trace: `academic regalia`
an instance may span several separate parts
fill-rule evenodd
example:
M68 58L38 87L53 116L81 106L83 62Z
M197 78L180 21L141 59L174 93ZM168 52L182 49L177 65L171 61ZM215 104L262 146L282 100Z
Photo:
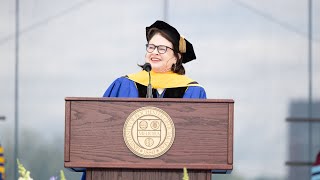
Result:
M206 94L204 88L202 87L196 82L184 75L179 75L175 73L171 72L163 73L156 73L151 70L151 84L153 88L152 93L154 98L202 98L202 99L206 98ZM102 97L122 97L141 98L145 98L147 93L147 86L149 82L149 76L146 71L142 71L135 74L131 74L117 79L111 84ZM163 93L159 93L158 89L163 89Z

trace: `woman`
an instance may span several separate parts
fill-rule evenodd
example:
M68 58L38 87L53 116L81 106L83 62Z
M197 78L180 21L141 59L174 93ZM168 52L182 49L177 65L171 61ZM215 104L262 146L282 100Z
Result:
M157 21L149 27L146 27L146 37L147 39L145 61L151 64L152 69L151 72L151 83L153 88L152 93L154 98L206 98L206 93L203 87L202 87L196 82L185 76L185 70L182 64L190 61L196 59L192 44L182 37L175 28L162 21ZM149 75L145 70L137 73L118 78L112 83L103 95L105 97L137 97L145 98L147 93L147 86L149 82ZM86 174L84 171L82 178L82 180L86 180Z
M146 49L145 62L150 63L152 68L151 73L151 84L154 89L152 89L153 98L206 98L206 94L204 88L199 85L198 83L184 75L185 71L183 64L196 59L192 44L181 36L176 29L165 22L161 21L157 21L149 27L146 27L146 36L147 40ZM131 74L117 79L112 83L103 95L105 97L146 97L147 91L147 86L149 82L149 76L146 71L142 71L135 74Z

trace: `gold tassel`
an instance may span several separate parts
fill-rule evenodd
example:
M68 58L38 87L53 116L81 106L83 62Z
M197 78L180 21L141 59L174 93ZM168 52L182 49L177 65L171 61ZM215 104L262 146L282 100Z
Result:
M179 45L179 52L182 53L186 53L186 42L183 36L180 36Z

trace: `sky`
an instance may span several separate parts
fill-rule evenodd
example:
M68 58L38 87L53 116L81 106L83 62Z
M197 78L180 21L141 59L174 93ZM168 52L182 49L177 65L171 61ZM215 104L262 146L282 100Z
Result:
M169 2L167 20L172 25L193 44L198 59L185 65L187 75L200 83L206 90L209 99L235 99L234 149L234 172L250 178L257 177L266 174L270 176L285 177L287 172L285 162L288 158L287 127L285 120L289 115L289 104L295 100L308 101L308 11L307 1L295 0L285 0L281 1L269 0L252 1L248 0L203 0L191 1L174 0ZM48 138L64 136L64 97L100 97L115 78L140 70L135 64L144 62L145 27L151 25L155 20L164 18L163 1L112 1L92 0L88 1L72 0L44 1L32 0L30 1L21 1L20 28L19 75L19 113L20 129L28 128L43 134ZM14 45L14 15L15 9L13 1L5 0L0 2L0 114L7 117L6 122L0 122L0 140L13 137L3 137L6 131L13 129L14 115L14 68L15 64ZM316 51L320 45L320 1L313 1L313 85L313 100L320 101L320 51Z

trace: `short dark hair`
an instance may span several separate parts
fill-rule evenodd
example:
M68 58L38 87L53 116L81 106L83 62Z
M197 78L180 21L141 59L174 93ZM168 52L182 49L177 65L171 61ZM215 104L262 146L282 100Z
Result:
M170 33L165 31L166 30L161 30L157 28L152 28L148 31L147 38L148 43L152 37L156 34L159 34L172 43L173 45L174 54L177 59L177 60L176 64L173 64L171 68L171 71L178 74L183 75L185 74L185 69L182 64L183 60L183 54L179 52L179 41L175 40L174 39L171 35L170 37ZM179 58L179 53L180 55L180 57Z

